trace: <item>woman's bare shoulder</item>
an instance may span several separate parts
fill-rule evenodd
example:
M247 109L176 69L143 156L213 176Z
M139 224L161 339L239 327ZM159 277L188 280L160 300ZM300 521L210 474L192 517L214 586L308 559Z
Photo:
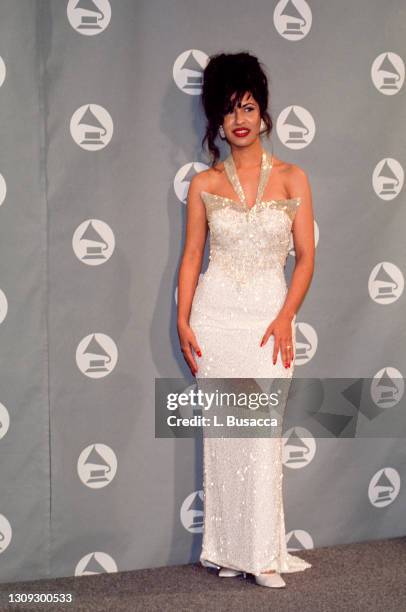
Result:
M301 166L278 159L279 160L274 161L274 166L279 172L289 194L301 193L308 185L308 178L305 170Z
M205 170L201 171L194 175L191 182L196 190L209 192L215 190L217 181L221 177L224 172L224 164L221 160L221 162L216 163L214 167L210 167Z
M304 169L297 165L280 159L273 156L273 167L278 170L281 174L288 175L292 175L296 174L305 173Z

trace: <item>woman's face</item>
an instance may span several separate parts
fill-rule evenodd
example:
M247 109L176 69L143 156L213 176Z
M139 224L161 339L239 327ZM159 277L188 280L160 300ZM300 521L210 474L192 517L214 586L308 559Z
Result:
M240 103L234 106L233 110L225 115L223 121L223 126L226 138L230 144L234 144L238 146L251 144L259 135L261 118L259 106L250 92L246 92Z

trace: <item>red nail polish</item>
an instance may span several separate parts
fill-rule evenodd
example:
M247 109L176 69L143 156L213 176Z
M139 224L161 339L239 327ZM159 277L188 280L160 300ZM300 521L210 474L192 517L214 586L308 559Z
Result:
M202 355L200 350L198 351L197 352L198 356L201 357Z

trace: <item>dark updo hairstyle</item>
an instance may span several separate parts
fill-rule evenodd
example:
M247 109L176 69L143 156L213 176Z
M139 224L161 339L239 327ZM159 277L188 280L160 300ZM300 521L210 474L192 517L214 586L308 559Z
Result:
M201 100L207 119L206 131L201 144L203 148L206 142L212 161L213 168L220 156L219 148L215 143L219 128L223 121L224 115L232 111L236 103L240 102L246 91L250 92L260 107L260 114L266 125L266 136L270 135L273 125L271 117L267 110L268 104L268 79L264 68L257 58L248 52L240 52L233 54L220 53L210 57L203 73L203 83ZM236 94L232 105L231 98L235 92Z

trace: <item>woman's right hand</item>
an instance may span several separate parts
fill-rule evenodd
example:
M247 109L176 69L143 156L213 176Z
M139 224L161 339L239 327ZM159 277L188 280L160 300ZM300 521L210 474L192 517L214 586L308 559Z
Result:
M200 358L202 354L194 333L190 325L186 322L178 322L177 326L181 349L184 357L193 375L197 372L198 368L192 353L192 347Z

